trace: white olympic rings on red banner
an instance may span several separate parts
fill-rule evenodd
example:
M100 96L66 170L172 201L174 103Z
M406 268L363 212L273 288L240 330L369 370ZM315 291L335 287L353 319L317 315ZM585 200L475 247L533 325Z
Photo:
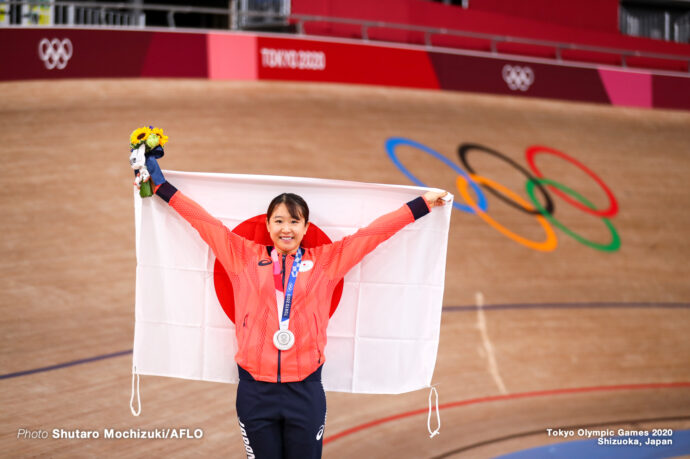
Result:
M502 75L504 80L511 90L527 91L534 82L535 78L534 71L529 67L513 66L506 64L502 70Z
M73 45L69 38L66 38L62 40L55 38L49 41L47 38L43 38L40 42L38 48L39 57L44 63L47 69L51 70L55 68L60 69L64 69L73 54Z

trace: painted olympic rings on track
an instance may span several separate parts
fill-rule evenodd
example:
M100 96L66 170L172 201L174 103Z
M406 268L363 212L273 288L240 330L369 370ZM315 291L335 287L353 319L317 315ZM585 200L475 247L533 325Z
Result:
M476 171L472 168L468 161L467 156L468 152L472 150L479 150L490 154L508 163L520 172L527 177L528 181L534 181L536 178L530 172L510 158L490 148L481 145L469 143L464 143L458 147L458 154L461 161L465 168L472 174L476 175ZM508 204L524 212L537 215L541 214L540 210L533 207L528 210L529 205L525 206L515 201L525 201L523 200L517 200L508 198L505 193L498 192L496 187L490 186L485 182L484 188ZM546 202L545 209L547 213L552 214L555 212L553 201L544 187L539 183L536 184L539 189Z
M531 146L526 151L526 159L532 169L539 178L544 178L543 175L536 166L534 156L539 153L549 153L567 161L579 168L592 178L603 190L606 194L610 202L610 206L606 209L602 210L598 210L594 207L590 208L583 204L584 201L579 202L575 200L561 189L554 187L552 189L557 195L572 205L585 212L602 217L610 217L615 216L618 212L618 204L616 199L612 192L604 182L593 172L581 163L573 158L558 150L544 146Z
M396 146L407 145L422 151L441 161L459 175L456 180L456 186L467 205L452 203L456 209L479 216L488 224L508 238L531 249L546 252L555 250L557 246L557 238L551 225L555 226L580 243L596 250L611 252L619 250L621 243L619 235L610 220L606 218L618 214L618 203L610 189L595 173L573 158L558 150L544 146L531 146L526 151L526 159L534 175L511 159L495 150L478 144L461 144L458 149L459 159L470 173L465 172L449 159L423 144L403 137L388 138L385 144L388 155L395 165L411 180L419 186L428 187L403 165L395 154ZM544 178L540 170L536 167L534 157L540 153L547 153L558 157L578 167L596 182L606 194L610 203L607 209L599 210L587 199L573 190L553 180ZM487 214L487 205L486 197L478 184L505 202L523 212L534 215L546 234L546 239L542 241L534 241L523 237L511 231L497 222ZM601 244L587 239L566 227L553 216L555 206L548 190L551 190L568 203L589 214L602 218L611 235L611 243ZM527 178L526 191L533 205L508 188L492 180L477 174L467 160L467 153L472 150L479 150L497 157L515 168ZM535 195L535 188L538 188L546 203L542 205ZM476 204L467 189L468 183L477 195Z
M468 181L478 197L478 201L476 207L485 212L487 209L487 202L485 196L477 184L470 178L468 174L447 158L429 147L413 140L401 137L392 137L386 140L385 145L388 155L395 165L412 181L418 186L429 188L429 186L425 184L413 174L400 162L395 153L395 150L398 145L407 145L423 151L444 163ZM453 205L456 209L470 213L476 213L472 207L454 202Z
M456 185L462 197L475 211L484 221L507 237L521 244L534 250L546 252L555 250L557 246L557 238L555 233L543 215L536 215L538 221L544 229L546 234L546 240L542 242L538 242L527 239L514 233L498 223L485 212L478 209L467 192L467 182L463 177L459 176L456 181ZM472 179L479 183L490 186L511 198L515 202L527 208L535 209L532 206L517 194L504 186L486 178L472 174ZM535 183L530 181L531 184Z
M608 218L601 217L611 233L612 237L612 241L607 245L595 243L584 238L571 230L555 219L552 215L548 214L538 201L534 195L534 190L535 184L540 182L551 186L568 195L573 197L593 211L596 207L589 201L578 193L571 189L563 185L548 179L537 179L537 182L528 182L526 186L528 194L535 205L553 225L558 227L564 232L579 242L587 246L603 251L617 251L620 247L620 238L615 228Z

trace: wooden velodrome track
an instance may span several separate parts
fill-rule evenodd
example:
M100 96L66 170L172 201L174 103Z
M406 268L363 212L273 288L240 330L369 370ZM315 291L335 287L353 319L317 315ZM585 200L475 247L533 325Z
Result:
M424 143L459 165L457 146L466 141L494 148L526 169L525 148L542 144L561 150L593 170L614 193L621 211L610 220L622 239L618 252L590 249L556 228L558 248L550 253L533 250L504 236L477 216L454 210L451 225L440 347L434 380L440 393L442 425L440 436L430 440L426 431L427 390L392 397L329 393L324 457L337 458L489 457L564 440L547 436L545 429L569 426L690 429L690 218L686 177L690 176L690 113L630 109L519 98L353 86L184 80L70 80L1 84L0 119L3 129L0 201L2 257L0 263L1 308L0 450L3 456L91 457L96 456L244 456L235 414L233 385L142 376L142 416L133 418L129 410L135 269L133 208L126 136L144 123L162 126L171 138L162 167L174 170L290 175L398 184L411 183L387 156L383 143L390 136L404 136ZM165 427L201 428L203 440L98 439L94 440L17 438L19 430L93 430ZM598 184L570 162L540 153L536 160L544 175L577 191L602 210L610 203ZM461 203L454 171L424 152L402 145L396 151L402 163L428 184L450 190ZM602 219L579 210L552 193L559 221L584 237L607 245L612 235ZM474 150L468 158L478 174L496 181L527 199L524 175L499 158ZM487 193L491 218L523 237L542 241L545 232L536 220ZM29 371L95 357L101 358L44 371ZM487 304L481 310L475 307L479 291Z

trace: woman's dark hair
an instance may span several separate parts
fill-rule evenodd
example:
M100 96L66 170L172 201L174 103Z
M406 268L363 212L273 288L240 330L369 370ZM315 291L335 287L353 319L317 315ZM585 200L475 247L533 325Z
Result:
M307 204L303 198L298 195L291 193L282 193L274 198L269 205L267 212L267 220L269 220L277 206L282 203L286 205L288 211L291 216L296 219L304 218L305 224L309 222L309 209Z

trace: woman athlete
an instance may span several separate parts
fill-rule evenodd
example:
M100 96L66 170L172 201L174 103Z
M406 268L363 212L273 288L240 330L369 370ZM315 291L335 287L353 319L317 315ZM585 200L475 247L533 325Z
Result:
M156 159L151 156L145 162L155 186L155 192L196 229L202 238L211 248L231 279L235 298L235 321L238 350L235 356L240 379L237 391L236 408L247 457L266 458L304 459L321 457L326 419L326 400L321 378L332 293L340 279L368 253L405 226L430 212L431 208L444 205L446 192L429 191L398 209L377 219L366 227L336 242L306 249L299 246L309 227L309 210L305 201L295 194L284 193L273 199L268 208L266 224L273 246L260 245L237 235L165 180Z

